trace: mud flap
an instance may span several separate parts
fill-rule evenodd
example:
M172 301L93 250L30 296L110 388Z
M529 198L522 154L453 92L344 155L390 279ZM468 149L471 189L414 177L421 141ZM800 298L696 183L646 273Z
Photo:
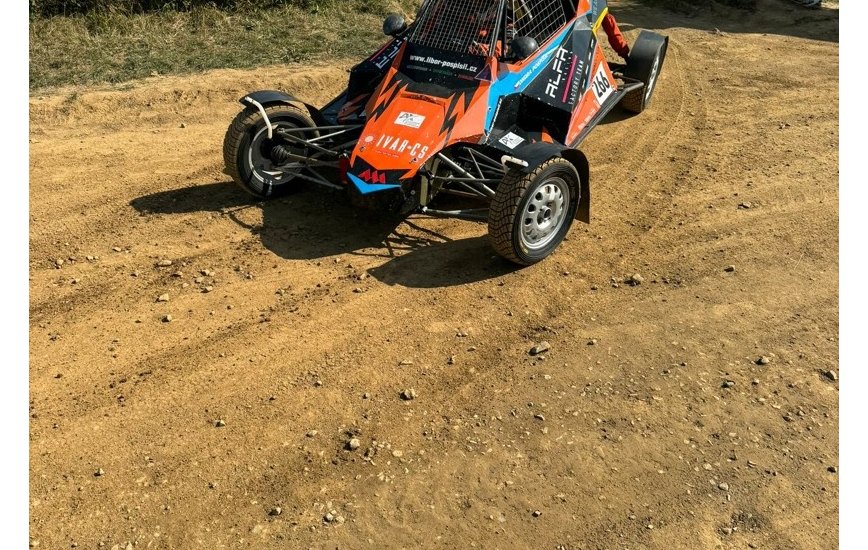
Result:
M591 198L589 180L589 163L584 153L577 149L565 149L561 152L561 156L571 162L577 170L580 180L580 198L575 217L576 220L590 224L590 202Z

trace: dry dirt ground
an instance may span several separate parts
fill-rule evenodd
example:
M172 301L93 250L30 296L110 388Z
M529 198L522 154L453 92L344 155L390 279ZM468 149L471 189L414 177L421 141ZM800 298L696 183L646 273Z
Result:
M653 106L637 117L614 113L583 146L592 164L592 225L577 224L556 254L536 266L518 270L493 256L480 223L413 218L394 226L353 209L334 193L310 189L267 204L252 203L221 171L221 140L243 93L256 88L285 88L320 104L340 90L350 59L328 67L287 66L150 79L120 87L79 89L32 96L30 104L30 545L42 548L548 548L552 549L741 548L824 549L838 546L838 382L838 277L838 18L836 6L810 12L783 0L766 0L756 15L702 13L690 18L611 1L632 39L640 26L667 32L672 41ZM635 272L645 277L638 287L612 282ZM552 350L533 358L527 350L544 339Z

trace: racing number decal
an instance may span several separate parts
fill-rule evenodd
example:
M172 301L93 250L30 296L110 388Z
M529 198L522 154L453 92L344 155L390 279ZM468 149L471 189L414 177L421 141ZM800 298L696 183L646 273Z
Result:
M605 97L606 93L611 87L611 86L608 80L602 72L599 72L595 78L593 84L595 88L595 92L597 97L601 99Z
M594 77L591 82L591 86L593 90L598 103L602 106L605 101L615 90L608 78L603 64L601 63Z

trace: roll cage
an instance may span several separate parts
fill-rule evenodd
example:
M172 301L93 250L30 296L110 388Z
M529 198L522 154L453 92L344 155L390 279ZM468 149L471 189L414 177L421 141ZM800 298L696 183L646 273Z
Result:
M487 57L493 53L502 61L508 60L509 47L513 38L520 36L532 38L540 45L544 43L576 15L576 0L426 0L409 30L408 43L458 54L469 54Z

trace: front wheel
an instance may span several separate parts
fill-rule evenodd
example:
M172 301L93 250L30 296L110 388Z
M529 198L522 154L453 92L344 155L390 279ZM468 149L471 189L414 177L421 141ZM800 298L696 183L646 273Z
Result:
M626 94L622 100L622 106L628 111L635 113L640 113L645 110L651 101L665 57L668 46L668 38L652 32L642 30L632 49L631 49L624 73L625 76L642 82L643 86Z
M541 261L553 252L563 240L570 228L576 212L580 196L579 176L572 164L564 158L553 157L528 174L516 169L509 170L498 187L489 209L488 222L489 239L496 252L508 260L521 265L529 265Z
M262 115L258 108L250 106L239 113L228 128L224 138L223 153L226 171L241 188L260 199L265 199L284 193L297 185L297 174L303 169L299 163L291 159L288 155L305 155L304 147L282 137L275 132L268 136L268 128ZM279 128L289 129L316 126L308 113L289 105L280 104L263 108L274 131ZM297 136L308 139L316 137L315 130L308 132L299 132Z

